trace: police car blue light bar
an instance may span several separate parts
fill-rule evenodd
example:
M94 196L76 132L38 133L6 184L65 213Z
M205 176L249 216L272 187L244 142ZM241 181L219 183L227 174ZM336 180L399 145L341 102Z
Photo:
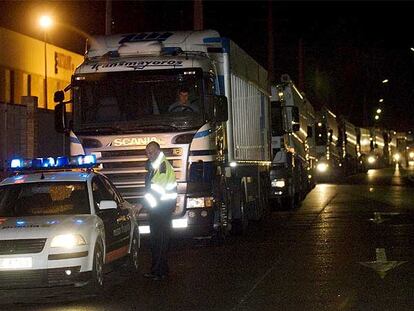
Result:
M15 158L10 161L9 169L14 171L31 170L61 169L78 168L92 168L96 166L96 155L79 155L81 156L66 157L68 156L52 157L47 157L41 158L27 159Z

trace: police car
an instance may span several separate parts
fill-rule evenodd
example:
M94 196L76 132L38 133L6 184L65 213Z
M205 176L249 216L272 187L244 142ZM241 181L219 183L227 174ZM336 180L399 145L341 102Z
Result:
M104 286L104 272L109 265L126 266L134 272L138 272L138 260L140 237L134 207L124 200L109 180L103 175L93 170L96 160L94 156L79 156L77 157L39 158L33 160L13 159L10 166L16 174L0 182L0 288L51 287L65 285L81 286L88 285L95 291L99 291Z

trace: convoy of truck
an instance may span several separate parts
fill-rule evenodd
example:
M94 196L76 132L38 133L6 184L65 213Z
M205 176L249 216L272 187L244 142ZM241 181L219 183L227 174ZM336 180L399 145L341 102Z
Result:
M70 100L65 102L63 90L56 92L55 126L57 131L71 136L71 155L91 154L96 156L101 172L107 176L129 202L138 203L144 195L146 165L145 146L152 141L158 142L176 172L178 184L178 197L172 225L176 231L194 236L209 236L221 240L230 232L244 234L250 221L259 221L265 219L270 205L285 208L296 208L314 185L328 177L351 174L384 164L384 149L391 150L389 137L384 140L384 131L377 128L359 128L326 107L317 111L286 74L280 82L272 83L267 71L232 41L213 30L198 31L157 32L95 37L91 42L83 63L75 70L71 85L64 91L70 91ZM169 111L169 107L175 102L178 91L184 87L189 90L189 101L198 108L182 112ZM140 217L140 234L150 233L145 212ZM72 106L70 112L66 107L69 102Z

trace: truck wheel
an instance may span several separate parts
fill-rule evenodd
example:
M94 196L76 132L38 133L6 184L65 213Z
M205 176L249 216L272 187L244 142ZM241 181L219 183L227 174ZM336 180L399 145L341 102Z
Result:
M104 287L104 258L103 247L101 242L97 242L95 246L94 252L93 267L91 280L90 285L90 290L92 294L102 294Z
M139 272L139 265L140 267L139 260L139 243L140 245L139 239L139 235L135 230L133 236L131 243L131 248L128 260L128 270L132 273L134 274Z
M248 215L247 206L245 196L239 188L235 193L233 198L235 203L239 205L240 211L240 218L236 219L233 219L233 221L232 232L237 235L242 235L246 234L248 227L249 222Z
M282 201L282 209L285 210L292 210L296 208L297 204L297 195L295 194L292 196L288 196L283 198Z

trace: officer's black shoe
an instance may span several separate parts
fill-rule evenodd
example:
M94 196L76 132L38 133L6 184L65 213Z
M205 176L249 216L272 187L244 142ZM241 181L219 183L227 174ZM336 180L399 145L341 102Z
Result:
M159 276L156 275L151 273L145 273L142 275L146 278L150 278L153 279Z
M152 279L155 281L160 281L166 278L168 276L166 275L157 275Z

